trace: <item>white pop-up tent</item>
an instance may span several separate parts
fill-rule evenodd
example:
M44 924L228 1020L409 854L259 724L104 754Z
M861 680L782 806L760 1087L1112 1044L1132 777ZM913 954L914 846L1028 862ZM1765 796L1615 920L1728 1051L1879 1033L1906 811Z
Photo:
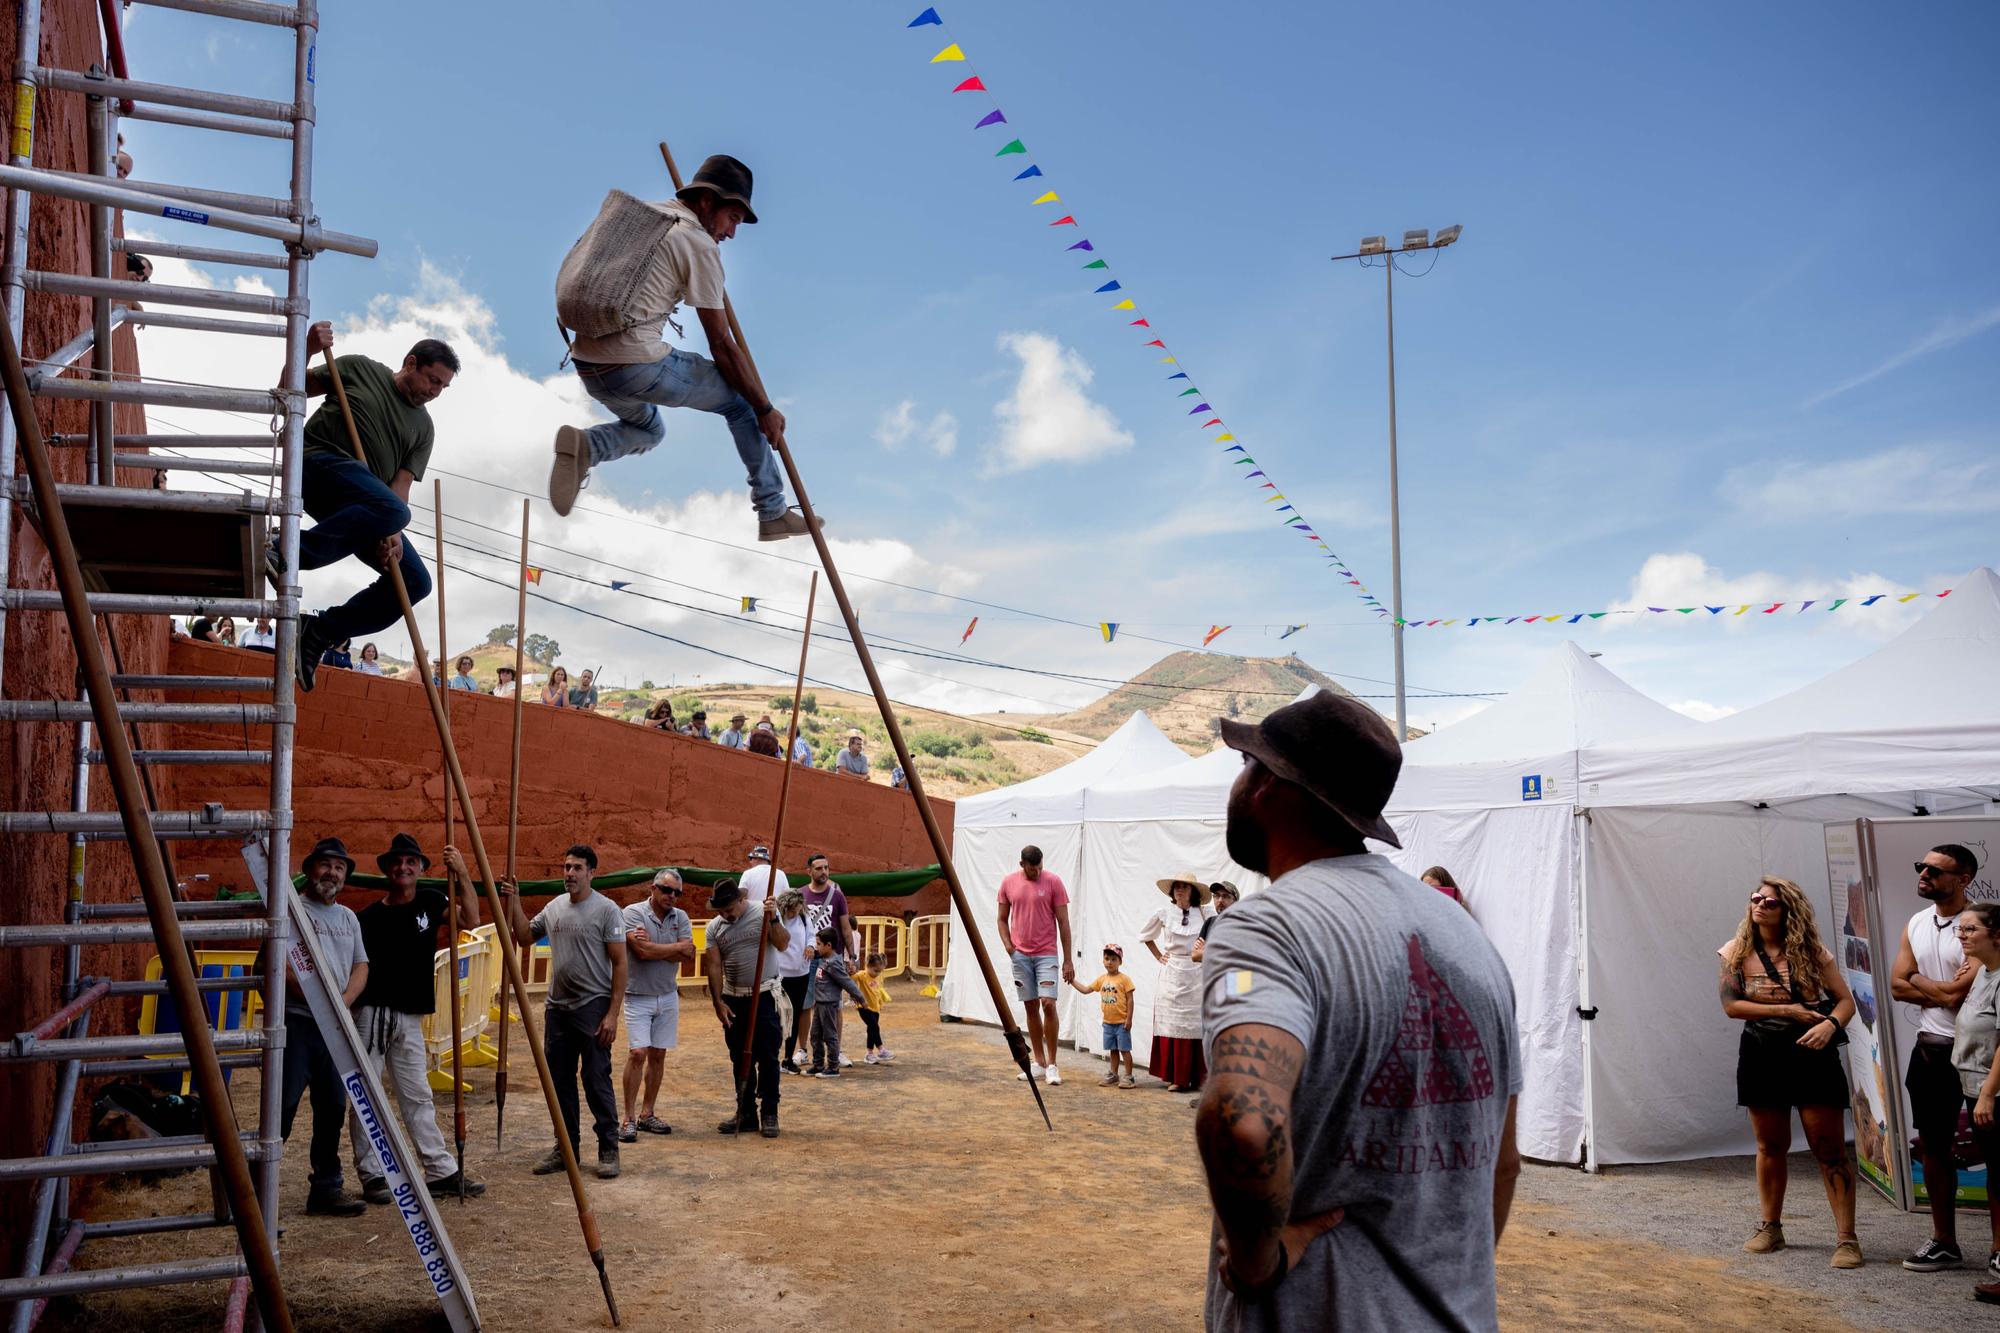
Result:
M1874 653L1784 696L1684 734L1586 750L1579 764L1580 803L1591 815L1582 853L1587 948L1583 1003L1599 1010L1589 1029L1590 1140L1595 1163L1664 1161L1749 1150L1748 1120L1734 1104L1732 1081L1738 1025L1724 1018L1715 997L1716 948L1735 932L1750 888L1766 872L1798 881L1816 904L1824 936L1833 931L1822 822L1870 816L1993 811L2000 783L2000 578L1984 567L1967 576L1923 618Z
M1584 1143L1586 1124L1583 1035L1578 1010L1578 876L1581 851L1575 795L1578 753L1585 746L1697 728L1695 721L1642 694L1569 641L1549 654L1522 684L1480 712L1409 744L1388 814L1404 848L1391 856L1413 876L1432 865L1445 865L1459 883L1475 918L1504 958L1514 981L1525 1083L1517 1112L1517 1138L1523 1153L1542 1160L1575 1162Z
M1071 763L1018 784L968 797L955 804L953 859L977 919L971 925L986 944L1004 989L1013 996L1009 960L998 948L994 906L1000 881L1017 869L1022 846L1035 844L1044 852L1044 867L1059 876L1074 898L1083 891L1079 873L1084 792L1091 784L1168 771L1191 760L1155 726L1143 711L1137 711L1109 737ZM954 910L946 973L940 984L940 1013L992 1023L999 1021L965 935L968 926ZM1073 901L1071 911L1073 932L1081 905ZM1011 1002L1018 1023L1023 1012L1017 999Z

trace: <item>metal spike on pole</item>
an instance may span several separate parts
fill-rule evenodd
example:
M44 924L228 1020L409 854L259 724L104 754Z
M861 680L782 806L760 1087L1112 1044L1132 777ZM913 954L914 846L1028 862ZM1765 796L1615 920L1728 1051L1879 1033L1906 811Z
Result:
M908 779L910 791L960 919L970 923L972 914L938 821L923 790L923 784L866 641L804 487L799 470L784 438L769 441L785 469L794 495L882 717L887 734ZM988 989L1015 1061L1030 1087L1046 1125L1054 1132L1040 1088L1033 1076L1027 1040L1017 1025L980 933L967 930L967 939ZM752 378L762 393L762 383L731 302L725 293L725 314L733 337ZM668 145L663 141L658 146L676 191L685 185Z
M574 1151L566 1130L542 1042L527 1019L529 1004L521 969L512 952L512 934L500 898L467 783L452 740L438 682L432 677L419 626L398 561L385 566L401 608L420 682L427 695L453 787L463 813L467 838L471 845L496 916L496 939L501 947L509 981L521 1007L523 1035L533 1058L563 1161L586 1246L597 1271L614 1327L620 1326L620 1317L609 1279L601 1241ZM329 348L325 354L326 369L353 453L360 461L366 461L342 381ZM192 1004L182 1012L199 1012Z
M784 826L793 766L792 748L798 734L798 718L812 627L819 571L814 571L811 579L792 707L792 719L785 748L778 807L770 847L768 867L767 898L775 901L780 889L778 881ZM772 912L762 913L759 941L745 1036L737 1074L739 1087L750 1080L752 1055Z
M527 557L529 550L529 499L523 498L521 542L518 570L517 619L515 626L515 654L506 864L506 875L511 881L517 878L518 815L520 790L524 691L524 655ZM509 996L503 988L500 997L499 1059L495 1085L496 1107L496 1151L504 1142L504 1114L508 1089L509 1055ZM528 1021L525 1000L522 1006L522 1022Z
M40 525L89 702L170 996L184 1021L182 1034L204 1121L263 1325L274 1333L290 1333L293 1324L282 1286L272 1233L268 1231L209 1024L198 1019L205 1011L159 846L150 828L144 791L88 600L88 594L12 328L0 318L0 372Z
M462 1040L462 1005L460 987L459 917L457 883L447 876L447 921L450 979L450 1020L452 1036L450 1074L453 1083L454 1137L459 1200L463 1206L467 1199L464 1155L467 1127L464 1099ZM435 666L441 684L444 658L449 653L445 593L445 542L441 479L434 478L433 510L436 544L435 596L437 600L440 654ZM444 845L452 845L452 793L448 778L442 786ZM449 708L446 713L448 731Z

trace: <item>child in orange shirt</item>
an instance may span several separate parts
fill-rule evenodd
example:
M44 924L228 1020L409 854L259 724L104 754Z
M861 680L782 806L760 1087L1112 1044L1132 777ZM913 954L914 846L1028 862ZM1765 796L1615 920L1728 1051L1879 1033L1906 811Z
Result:
M1135 986L1130 976L1121 972L1123 951L1120 945L1106 944L1103 954L1104 973L1087 985L1072 980L1072 984L1079 992L1099 994L1102 1002L1103 1044L1109 1063L1109 1071L1100 1082L1101 1086L1136 1087L1133 1068L1131 1031ZM1123 1070L1122 1081L1119 1073L1121 1057Z

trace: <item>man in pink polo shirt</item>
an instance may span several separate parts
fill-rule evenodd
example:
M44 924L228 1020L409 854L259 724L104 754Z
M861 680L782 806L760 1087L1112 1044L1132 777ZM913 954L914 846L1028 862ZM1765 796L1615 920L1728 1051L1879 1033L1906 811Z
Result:
M1051 1087L1062 1083L1057 1066L1058 1018L1056 1008L1059 981L1068 982L1074 979L1067 891L1060 878L1042 868L1043 853L1032 845L1022 848L1019 871L1005 878L998 893L998 923L1001 943L1011 959L1017 993L1024 1006L1032 1053L1030 1069L1021 1079L1044 1076Z

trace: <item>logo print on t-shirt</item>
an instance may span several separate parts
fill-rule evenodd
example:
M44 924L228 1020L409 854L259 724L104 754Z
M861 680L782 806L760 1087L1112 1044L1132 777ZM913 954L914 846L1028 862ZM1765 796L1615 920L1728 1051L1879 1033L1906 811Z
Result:
M424 934L431 930L431 923L427 913L419 912L415 918L418 934Z
M1476 1101L1492 1094L1496 1082L1479 1033L1445 981L1429 966L1417 935L1408 940L1409 992L1395 1043L1361 1097L1364 1106L1408 1108L1424 1105Z

